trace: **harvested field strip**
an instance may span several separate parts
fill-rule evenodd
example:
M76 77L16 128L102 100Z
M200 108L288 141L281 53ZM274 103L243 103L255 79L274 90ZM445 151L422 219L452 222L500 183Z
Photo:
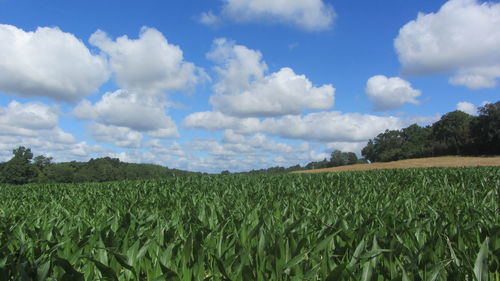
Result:
M494 157L463 157L447 156L445 157L437 157L429 158L411 159L389 162L380 163L362 164L344 166L320 169L302 171L298 171L294 173L311 173L332 172L355 171L360 171L384 169L416 168L443 167L457 167L490 166L500 166L500 156Z

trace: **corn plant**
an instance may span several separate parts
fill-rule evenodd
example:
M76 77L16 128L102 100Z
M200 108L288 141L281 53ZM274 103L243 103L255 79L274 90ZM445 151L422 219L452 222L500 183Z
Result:
M21 280L221 280L451 280L500 281L500 169L493 167L390 170L320 174L257 175L210 175L170 178L158 180L102 183L0 186L0 281Z

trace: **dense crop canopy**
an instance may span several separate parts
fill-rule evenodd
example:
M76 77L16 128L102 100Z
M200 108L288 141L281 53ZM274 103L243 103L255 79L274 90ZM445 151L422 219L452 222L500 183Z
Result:
M306 175L230 176L191 176L149 181L118 182L93 184L0 186L0 280L266 280L500 280L500 214L499 208L500 170L496 168L437 168Z

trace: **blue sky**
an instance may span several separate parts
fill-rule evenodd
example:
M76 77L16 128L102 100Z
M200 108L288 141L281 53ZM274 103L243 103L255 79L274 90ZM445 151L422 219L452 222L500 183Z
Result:
M429 1L265 0L147 1L46 1L0 0L0 159L10 159L12 149L20 145L31 147L34 153L55 157L55 161L85 161L91 158L109 156L130 162L155 163L170 167L206 172L237 171L307 163L325 158L335 149L359 153L368 140L386 129L398 129L414 123L429 124L439 119L442 114L458 109L475 115L478 105L499 100L500 56L500 3L471 0Z

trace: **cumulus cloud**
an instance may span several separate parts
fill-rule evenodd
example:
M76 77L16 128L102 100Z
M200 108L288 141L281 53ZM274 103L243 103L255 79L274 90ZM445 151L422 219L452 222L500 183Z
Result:
M249 148L245 150L249 150L254 149L258 151L262 151L274 153L288 153L296 151L304 152L309 150L309 147L307 143L305 143L298 147L294 147L286 143L273 141L263 134L259 133L249 137L236 133L232 130L224 131L222 143L229 145L234 145L245 146Z
M59 142L59 137L54 137L54 133L58 131L51 133L43 133L35 137L9 136L4 136L0 135L0 161L6 161L12 158L12 150L20 146L29 147L35 155L43 155L49 157L53 157L55 162L80 161L87 161L91 158L102 157L102 153L107 151L98 145L91 145L84 141L78 142L74 141L68 142Z
M311 161L315 161L325 156L325 154L314 151L307 142L299 143L293 143L276 141L260 133L248 136L240 135L230 130L224 132L223 140L221 142L214 139L199 139L189 142L184 145L184 150L192 152L182 158L190 161L183 163L192 169L205 171L218 172L222 170L241 171L246 171L254 169L260 169L278 166L284 166L286 167L298 164L304 164ZM211 162L211 166L207 164Z
M58 108L37 102L27 103L23 104L16 101L12 101L4 108L0 106L0 126L4 126L4 129L7 127L11 127L13 129L7 130L3 130L3 132L23 129L30 130L50 129L55 128L58 124Z
M360 141L356 142L330 142L326 144L326 147L328 151L341 150L339 151L348 152L353 152L359 155L361 155L361 150L367 145L367 141Z
M122 127L109 125L105 125L97 123L91 123L88 127L89 132L95 140L104 142L108 142L120 147L136 148L140 147L142 139L142 134L136 131L134 131L126 127Z
M183 125L188 128L193 128L209 130L217 130L230 129L237 133L247 135L259 133L290 139L310 140L326 142L345 141L363 141L373 137L387 129L397 129L402 128L404 123L400 118L392 117L383 117L372 115L354 113L326 112L311 113L304 116L297 116L289 115L279 118L266 118L262 120L255 118L238 118L225 115L219 112L198 112L188 116L183 120Z
M58 127L59 117L59 109L56 107L37 102L25 103L20 103L16 101L12 101L5 107L0 107L0 136L25 137L38 137L51 140L58 143L69 143L74 142L74 137L70 134L66 133Z
M199 16L198 21L203 24L209 26L214 26L220 23L222 19L211 11L207 11L209 12L202 12Z
M30 147L35 154L40 154L53 157L57 161L87 160L91 157L95 157L104 151L99 145L90 145L85 142L77 142L75 138L72 134L66 132L59 127L59 115L60 113L59 108L36 102L24 103L13 101L5 107L0 107L0 160L9 160L12 156L11 151L19 146Z
M329 112L321 112L308 114L304 116L287 116L277 119L270 118L262 121L263 130L268 134L285 138L320 141L324 142L345 141L360 141L369 139L386 129L398 129L402 127L402 122L399 118L393 117L383 117L372 115L353 113Z
M416 20L411 21L402 27L394 43L404 72L410 74L451 74L450 83L457 85L463 85L471 89L490 88L497 85L497 80L500 76L500 28L500 3L490 2L480 2L476 0L450 0L442 6L438 12L426 14L420 13Z
M101 84L108 80L109 76L106 60L99 56L92 54L86 46L72 34L64 32L55 27L40 27L33 31L25 31L12 25L0 24L0 92L15 94L25 97L45 97L57 100L73 102L78 100L89 94L97 92Z
M240 133L250 134L253 133L258 132L261 125L261 121L257 118L239 118L226 115L220 112L212 111L208 111L204 112L199 112L193 113L187 116L183 121L183 125L187 128L194 128L215 131L219 130L232 129Z
M16 137L19 139L30 139L33 141L38 139L55 143L71 143L75 141L74 137L70 134L65 132L60 128L58 127L59 117L59 109L56 107L37 102L27 103L20 103L16 101L12 101L5 107L0 107L0 136L5 136Z
M476 106L473 104L469 102L458 102L456 106L457 110L459 110L471 115L476 115L478 110Z
M87 100L82 101L72 112L78 118L84 120L90 120L107 125L122 127L126 127L136 131L147 132L153 136L165 138L177 137L178 133L174 122L170 117L165 114L166 103L158 97L154 96L140 95L134 92L123 90L116 90L118 91L105 93L100 101L93 104Z
M378 111L397 109L401 107L406 103L418 104L416 97L420 96L421 92L418 90L413 89L410 83L398 77L393 77L389 78L382 75L377 75L368 79L365 91L369 98L374 104L374 109Z
M331 5L325 3L321 0L288 0L286 1L280 0L223 0L224 4L222 13L231 19L236 22L260 22L264 21L274 23L290 24L307 31L311 31L326 30L331 28L336 17L336 13Z
M185 61L183 56L183 52L180 47L169 43L162 33L153 28L143 27L140 32L138 39L130 39L126 35L119 37L115 40L111 39L106 33L100 30L96 31L90 38L90 43L101 49L109 58L111 68L115 74L118 84L123 88L147 94L157 94L160 92L188 89L197 83L204 74L202 70L198 68L192 63Z
M179 143L175 142L166 145L159 139L152 139L147 143L147 147L156 155L157 155L162 158L169 158L172 156L185 156L187 153L184 149Z
M335 89L330 84L315 88L305 75L298 75L290 68L283 68L277 72L266 75L267 65L262 59L262 53L234 43L225 39L216 39L214 43L213 50L206 56L220 65L215 68L221 80L214 85L214 93L209 100L215 109L229 115L241 117L263 117L280 116L290 114L299 114L307 109L324 110L333 106Z

